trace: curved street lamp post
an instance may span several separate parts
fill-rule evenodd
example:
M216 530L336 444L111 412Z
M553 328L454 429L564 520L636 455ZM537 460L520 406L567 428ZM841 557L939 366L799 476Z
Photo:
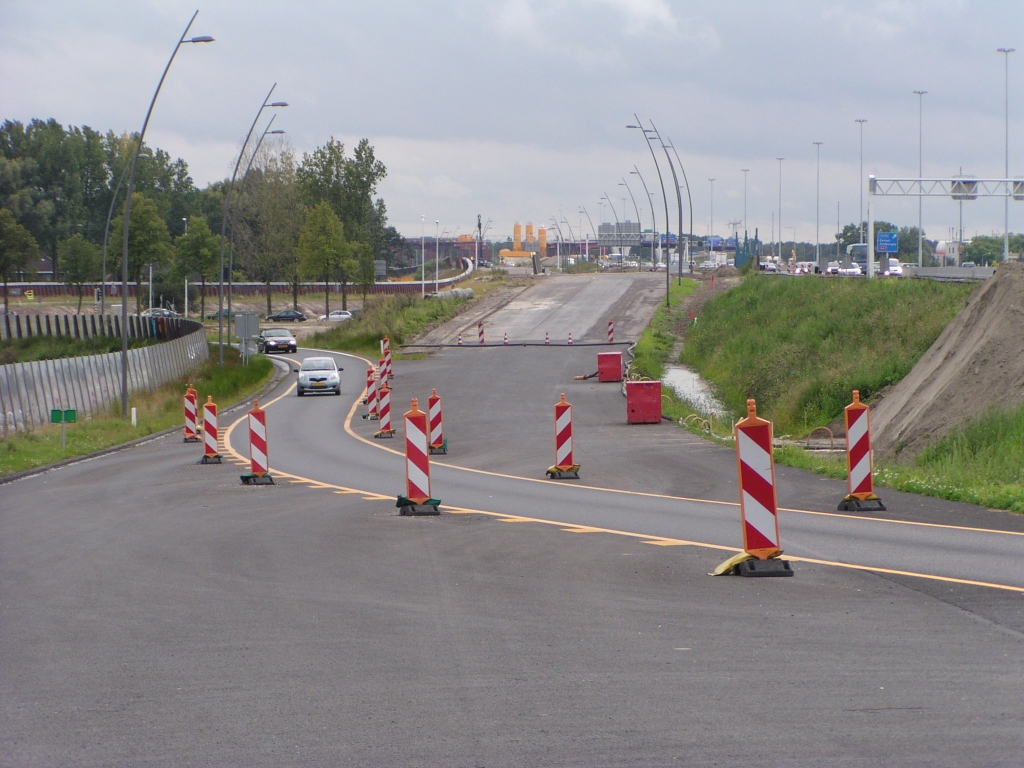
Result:
M128 348L127 313L128 254L131 202L138 159L155 102L168 72L181 45L188 43L205 43L215 41L211 36L199 36L186 40L185 38L197 15L199 11L195 11L174 49L162 74L149 106L134 152L128 176L123 229L122 268L121 348L121 390L122 418L128 418L128 365L127 354Z
M218 306L218 335L219 365L223 367L224 329L224 244L226 234L226 228L235 179L247 146L257 122L263 110L268 107L284 107L288 106L287 102L277 102L269 103L270 97L276 87L276 82L271 88L256 115L240 150L231 178L225 200L222 217L219 269Z

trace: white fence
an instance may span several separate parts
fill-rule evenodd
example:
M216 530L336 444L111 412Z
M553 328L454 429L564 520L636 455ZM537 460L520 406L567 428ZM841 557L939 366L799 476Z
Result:
M31 430L34 426L49 423L51 409L76 409L81 419L106 410L121 397L121 352L0 365L0 433L5 437L18 431ZM128 394L152 389L180 378L209 358L209 347L202 324L189 321L148 323L133 316L129 325L133 338L171 339L151 346L128 350ZM53 325L36 317L31 322L34 330L59 326L62 332L75 324L67 318L80 316L51 316Z

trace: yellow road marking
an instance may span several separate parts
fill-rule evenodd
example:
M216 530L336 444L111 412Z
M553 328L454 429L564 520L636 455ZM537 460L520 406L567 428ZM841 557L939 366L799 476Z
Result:
M598 532L622 536L658 546L692 546L735 553L742 552L741 548L702 542L679 539L607 528L602 528L476 509L441 505L446 512L457 514L480 514L494 517L504 522L530 522L553 526L572 532ZM984 587L1024 594L1024 588L1010 585L851 563L796 556L786 556L790 561L844 568L882 574L907 576L942 582ZM906 521L887 520L792 509L782 509L787 511L818 515L962 530L1015 535L1022 535L1015 532ZM389 500L390 497L317 481L277 470L272 471L294 483L310 483L313 487L334 489L336 493L362 493L365 500ZM634 495L739 506L731 503L647 493L640 493L585 486L592 489ZM344 423L346 431L358 440L383 450L402 455L398 452L365 439L351 431L350 420L359 402L355 400ZM228 443L234 428L246 418L245 413L229 426L224 435L226 451L234 456L242 458ZM444 464L453 468L496 476L540 482L552 482L530 478L523 478ZM286 391L266 404L266 408L287 396L295 387L294 383ZM369 363L366 359L355 355L346 355Z

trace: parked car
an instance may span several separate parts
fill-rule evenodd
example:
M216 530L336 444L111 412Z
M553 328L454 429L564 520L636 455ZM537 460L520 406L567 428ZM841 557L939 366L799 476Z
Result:
M180 314L169 309L156 307L157 308L151 308L144 310L141 314L142 317L156 317L177 318L181 318Z
M229 313L226 307L224 309L211 312L206 314L205 318L209 320L216 320L222 317L225 319L241 314L237 310L233 310Z
M265 354L288 351L293 353L297 351L297 342L293 334L289 330L282 328L269 328L264 330L256 340L258 351Z
M293 309L286 309L271 315L268 315L265 319L270 322L299 322L304 321L307 319L304 313Z
M318 318L319 321L339 322L344 322L352 319L353 313L346 310L332 310L329 315L320 315Z
M329 357L311 357L305 359L299 368L293 370L298 373L297 390L297 396L303 396L309 392L325 392L330 391L337 395L341 394L339 370L344 370L338 368L333 358Z

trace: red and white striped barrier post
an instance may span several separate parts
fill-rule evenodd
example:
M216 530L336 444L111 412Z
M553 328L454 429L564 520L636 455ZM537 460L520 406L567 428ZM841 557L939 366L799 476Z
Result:
M736 444L740 494L740 508L744 551L718 567L714 574L735 573L745 576L792 576L788 562L777 559L781 555L772 438L772 423L756 416L756 402L752 399L747 400L748 416L735 425L734 434Z
M390 438L394 437L395 431L391 426L390 395L391 391L386 382L382 382L378 394L378 403L379 425L380 429L374 434L374 438Z
M222 458L218 451L218 435L217 406L212 400L212 395L208 395L208 401L203 405L204 455L200 463L221 463Z
M369 383L369 387L367 395L367 402L368 412L362 415L363 420L378 420L378 407L379 385L379 380L376 369L372 367L368 373Z
M463 343L461 330L458 334L457 339L457 345L462 347Z
M442 398L437 395L436 389L432 389L432 393L428 398L429 440L429 453L434 454L447 454L447 441L443 434L442 402Z
M405 495L399 495L396 503L401 515L438 514L439 500L431 498L427 414L418 409L418 400L414 397L411 401L411 409L404 414L406 480Z
M388 336L384 336L382 341L384 365L386 377L388 379L393 379L392 356L390 342Z
M886 508L873 489L873 456L870 433L870 408L860 401L859 390L854 390L852 403L845 408L845 418L848 468L848 494L837 507L841 511L874 510L884 511Z
M568 336L568 346L572 346L573 344L573 339L571 331L569 331Z
M485 341L484 330L484 326L482 322L478 322L478 341L479 345L484 345Z
M249 438L250 446L250 473L241 475L241 479L244 484L275 484L269 472L268 449L268 437L265 411L259 407L258 398L248 413Z
M373 389L374 381L374 370L372 366L367 369L366 380L366 392L362 400L362 404L368 404L371 391Z
M614 343L614 323L613 319L608 319L607 335L607 339L608 343Z
M564 393L562 393L559 402L554 405L555 443L555 464L547 469L546 474L551 478L579 477L578 473L580 465L574 463L572 437L572 406L565 399Z
M199 437L197 423L197 391L189 385L183 398L184 420L184 435L183 442L199 442Z
M550 345L549 331L548 333L546 330L545 335L545 339L544 344L546 345Z
M507 330L505 333L504 331L503 345L507 346L509 344Z

